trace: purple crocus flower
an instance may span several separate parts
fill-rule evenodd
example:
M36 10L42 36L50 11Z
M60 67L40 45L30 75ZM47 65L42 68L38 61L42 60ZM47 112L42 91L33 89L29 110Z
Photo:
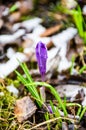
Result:
M44 79L46 71L46 68L47 56L48 58L47 53L47 48L45 44L41 42L38 42L37 46L36 47L36 56L39 68L42 79L43 82L44 80Z

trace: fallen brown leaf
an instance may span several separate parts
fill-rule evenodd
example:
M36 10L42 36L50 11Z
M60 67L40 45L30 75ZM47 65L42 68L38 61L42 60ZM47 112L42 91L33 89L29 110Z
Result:
M15 115L17 118L18 122L20 122L20 123L32 116L35 112L37 108L36 107L36 106L32 100L31 100L29 96L26 96L21 99L18 99L16 102L14 110Z
M39 36L41 37L46 37L55 33L59 31L63 26L64 25L60 24L58 25L57 25L48 29L43 33Z

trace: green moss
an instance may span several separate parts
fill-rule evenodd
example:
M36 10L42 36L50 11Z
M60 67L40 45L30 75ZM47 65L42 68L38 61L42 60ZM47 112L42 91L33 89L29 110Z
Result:
M6 78L5 81L6 86L7 85L14 84L15 87L18 87L20 84L21 83L17 80L13 80L9 78Z
M0 92L3 92L3 95L0 95L0 129L8 129L10 126L12 122L15 117L14 118L13 108L14 110L14 105L16 98L15 97L11 95L11 93L7 91L5 86L0 86Z
M4 92L3 93L2 97L0 94L0 130L18 130L20 128L22 130L26 128L26 129L30 128L30 124L26 121L24 123L20 124L18 122L16 118L15 119L14 111L14 107L16 99L16 97L12 95L11 94L11 93L7 91L6 87L2 85L0 85L0 92Z

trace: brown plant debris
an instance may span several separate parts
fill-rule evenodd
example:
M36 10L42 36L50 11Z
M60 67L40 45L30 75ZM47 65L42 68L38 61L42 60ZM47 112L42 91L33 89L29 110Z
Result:
M46 30L44 31L46 32L44 32L39 36L44 37L45 37L53 34L57 32L63 27L62 24L58 24L60 25L57 25Z
M29 96L26 96L21 99L18 99L16 102L14 110L15 115L17 118L18 122L22 123L22 122L32 116L35 112L37 108L36 106L30 98Z

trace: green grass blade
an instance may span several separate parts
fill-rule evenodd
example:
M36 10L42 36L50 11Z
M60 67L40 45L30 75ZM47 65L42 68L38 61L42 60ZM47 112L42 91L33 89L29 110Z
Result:
M28 69L25 63L20 63L20 65L27 77L29 82L33 82L33 81L30 74L29 73Z
M26 84L27 83L24 77L17 71L14 72L17 74L17 75L20 81L24 84Z
M11 7L9 10L10 13L12 13L18 9L17 5L15 4L12 6Z
M37 90L35 86L33 85L29 86L31 85L25 85L28 84L28 82L19 72L15 71L18 77L19 81L20 81L24 84L28 90L32 95L34 97L39 100L36 100L39 107L43 106L42 105L42 103L38 101L40 101L41 100ZM32 81L32 83L33 83L33 82Z
M25 63L20 63L20 65L27 77L28 81L27 82L33 83L32 77L31 76ZM33 84L31 87L27 87L29 86L26 87L31 90L29 91L35 94L34 95L36 96L36 98L40 99L40 97L37 90Z
M68 114L64 104L63 103L60 97L58 92L54 89L55 88L50 85L44 82L34 82L33 84L36 85L44 86L49 89L50 89L51 92L55 97L59 104L63 110L64 111L64 115L67 116ZM31 85L32 85L32 84L28 84ZM26 85L27 85L27 84L26 83Z
M72 106L76 106L79 107L77 112L77 116L80 116L81 110L81 105L77 103L67 103L66 106L68 107Z
M54 114L55 114L55 117L60 117L61 116L59 112L58 107L56 107L54 106L52 101L50 101L50 105Z
M45 115L44 115L47 122L49 119L49 113L47 113L49 112L45 113ZM51 130L50 125L50 123L47 123L48 130Z
M86 106L85 106L82 111L80 115L80 120L81 120L83 116L86 111Z
M50 100L50 105L52 109L53 113L57 119L57 117L61 117L58 107L54 106L53 102L51 101ZM62 120L61 118L58 122L59 127L61 127Z
M82 74L85 69L86 71L86 65L85 65L79 70L79 74Z

